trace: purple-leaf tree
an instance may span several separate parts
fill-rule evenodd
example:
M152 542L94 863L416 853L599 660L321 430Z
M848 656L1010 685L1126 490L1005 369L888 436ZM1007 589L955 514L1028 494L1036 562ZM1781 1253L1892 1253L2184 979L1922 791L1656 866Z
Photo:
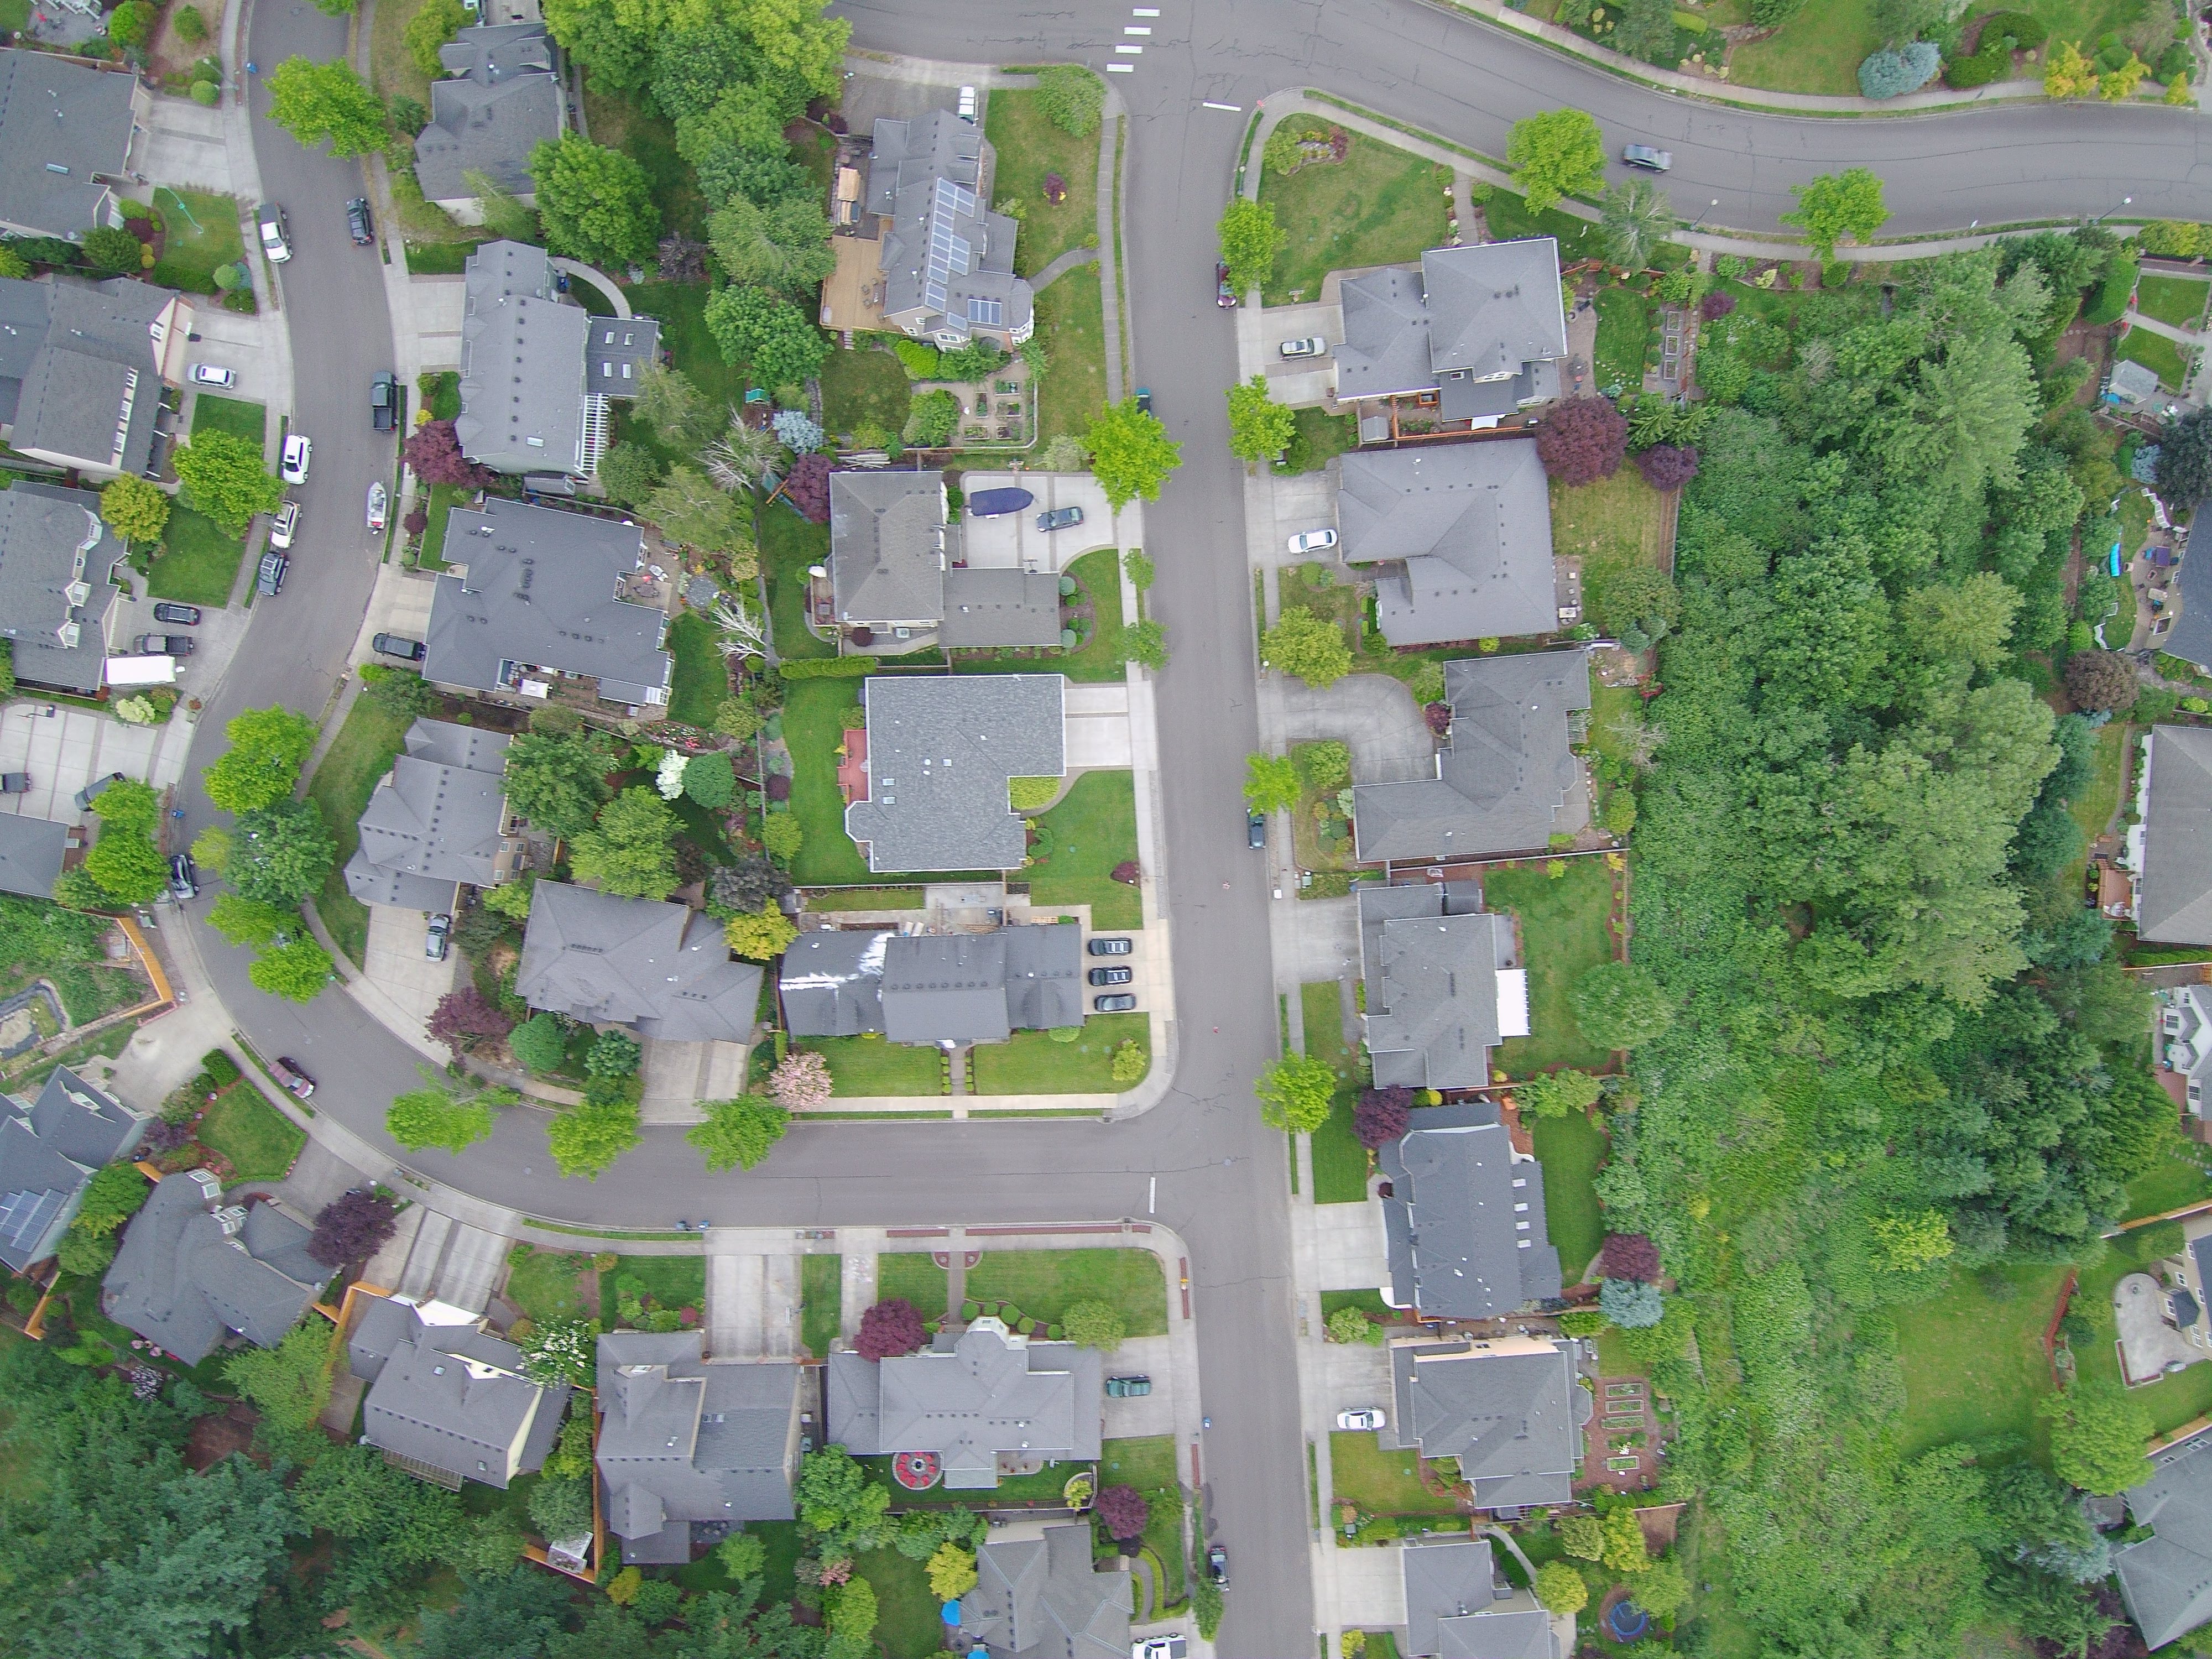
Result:
M1656 1283L1661 1276L1661 1258L1656 1244L1647 1236L1640 1233L1614 1233L1607 1235L1601 1252L1600 1278Z
M1105 1487L1097 1492L1093 1506L1094 1512L1105 1525L1109 1535L1117 1540L1130 1540L1142 1535L1149 1518L1149 1504L1136 1489L1125 1484Z
M811 523L822 524L829 522L830 457L816 452L797 457L787 476L784 493L787 498Z
M1737 307L1736 297L1724 291L1715 291L1705 295L1700 304L1701 315L1706 321L1716 320L1731 313Z
M1699 463L1698 451L1693 447L1657 444L1639 452L1632 458L1645 480L1653 489L1663 491L1678 489L1696 475Z
M512 1030L514 1023L500 1008L471 984L441 997L426 1024L428 1034L433 1040L462 1049L472 1049L478 1042L487 1038L503 1038Z
M1544 416L1537 432L1538 453L1549 477L1568 486L1585 484L1613 475L1626 454L1627 422L1610 399L1600 397L1579 397L1565 399Z
M468 459L461 450L453 422L433 420L418 428L403 447L402 458L424 483L484 487L495 481L495 474Z
M1354 1112L1354 1133L1362 1145L1372 1151L1402 1138L1409 1127L1413 1091L1404 1088L1377 1088L1363 1091Z
M391 1198L371 1193L351 1191L340 1195L319 1212L307 1250L317 1261L334 1268L372 1256L391 1237L396 1228L396 1207Z
M918 1352L928 1337L921 1315L904 1298L888 1298L866 1310L854 1345L856 1352L867 1360L879 1360Z

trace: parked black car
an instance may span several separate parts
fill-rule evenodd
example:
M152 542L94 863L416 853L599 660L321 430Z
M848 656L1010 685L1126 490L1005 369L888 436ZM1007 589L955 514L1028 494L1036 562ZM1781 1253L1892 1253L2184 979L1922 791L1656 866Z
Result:
M373 429L380 433L393 431L398 424L400 393L396 376L389 372L380 372L372 381L371 406Z
M379 653L395 656L411 661L422 661L425 655L425 647L422 642L386 633L379 633L373 637L373 649Z
M265 595L275 595L280 592L289 566L289 560L283 553L271 550L264 552L260 562L256 585L259 592Z
M1103 1013L1134 1011L1138 1000L1133 994L1115 994L1095 997L1093 1005L1095 1012Z
M155 621L167 624L186 626L196 626L202 621L202 613L198 607L178 603L163 601L155 603L151 610Z
M1129 984L1133 980L1133 969L1123 966L1099 966L1088 970L1087 981L1094 987L1103 987Z
M1089 953L1094 956L1126 956L1133 953L1133 942L1129 938L1123 936L1097 936L1089 940L1086 947Z
M148 634L137 637L136 648L140 654L167 654L176 658L190 655L194 648L194 641L190 636L179 635Z
M1218 1543L1208 1547L1206 1557L1206 1569L1209 1577L1217 1586L1224 1589L1228 1587L1229 1579L1225 1547Z
M374 242L374 231L367 198L356 198L349 200L346 206L348 228L353 242L358 246L369 246Z
M112 784L124 781L125 774L120 771L113 771L105 776L93 781L78 792L75 797L75 805L80 811L91 811L94 801Z

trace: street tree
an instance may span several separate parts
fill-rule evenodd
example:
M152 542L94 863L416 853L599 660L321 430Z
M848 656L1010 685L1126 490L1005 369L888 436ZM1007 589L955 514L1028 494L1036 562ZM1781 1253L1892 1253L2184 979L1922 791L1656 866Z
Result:
M1328 1120L1336 1083L1335 1073L1324 1060L1302 1054L1289 1054L1278 1060L1255 1082L1255 1090L1261 1103L1261 1119L1268 1127L1291 1133L1313 1133Z
M548 1146L562 1176L582 1176L592 1181L624 1152L635 1146L641 1139L639 1107L634 1100L623 1098L586 1103L556 1115L548 1130Z
M864 1311L854 1342L854 1351L864 1358L877 1361L916 1352L929 1339L922 1315L904 1297L891 1297L879 1300Z
M1180 463L1180 444L1168 436L1166 426L1155 416L1140 409L1133 395L1103 409L1092 420L1084 441L1092 453L1092 470L1115 513L1135 499L1157 501L1164 479Z
M1228 283L1239 298L1264 283L1279 253L1288 246L1288 234L1277 223L1272 206L1241 196L1233 199L1224 210L1218 227L1221 260L1228 266Z
M710 217L708 230L717 260L733 282L800 297L817 288L836 268L830 222L815 201L789 197L762 207L739 195Z
M797 386L815 375L827 359L830 341L811 319L790 301L759 289L731 286L716 292L707 303L704 321L728 364L750 366L757 380L771 387Z
M463 1099L434 1083L396 1097L387 1111L385 1127L394 1140L410 1152L433 1147L456 1154L491 1133L495 1120L493 1111L481 1096Z
M1617 267L1639 272L1649 265L1656 250L1680 224L1664 192L1641 178L1608 187L1601 199L1600 225L1609 261Z
M749 1094L734 1099L705 1103L706 1119L686 1133L689 1142L702 1153L711 1173L722 1173L732 1168L750 1169L762 1161L782 1138L787 1127L790 1110L773 1099Z
M283 498L283 483L264 468L261 446L228 431L211 429L197 434L175 452L173 463L185 504L210 519L228 536L240 536L254 514L273 512Z
M1883 202L1883 181L1869 169L1853 167L1838 174L1823 174L1802 185L1793 186L1797 207L1778 216L1782 222L1802 228L1816 257L1824 262L1832 259L1838 240L1848 234L1862 245L1869 242L1890 216Z
M337 842L314 800L284 799L239 816L225 877L239 896L273 905L295 907L319 890L336 860Z
M390 131L386 105L345 60L317 61L295 55L264 77L270 100L270 118L289 131L303 147L315 150L329 141L331 155L341 159L382 151Z
M1155 672L1166 668L1168 658L1164 626L1153 618L1145 618L1124 629L1121 644L1121 653L1124 662L1134 662Z
M621 896L664 900L678 884L672 840L676 823L669 805L651 788L635 787L623 791L603 809L595 824L574 836L570 845L571 866L579 880L595 881L602 890Z
M123 474L108 483L100 492L100 516L117 534L130 543L153 543L161 538L172 506L167 495L154 484L133 474Z
M289 798L297 784L300 768L316 741L317 727L306 716L281 706L245 710L228 722L225 730L229 747L203 775L210 801L224 811L243 814Z
M1589 194L1597 187L1606 159L1601 136L1596 119L1583 110L1566 108L1547 112L1515 122L1509 137L1506 161L1514 170L1514 189L1524 197L1530 211L1540 212L1556 206L1562 197Z
M106 895L122 904L145 904L156 897L167 888L167 869L146 824L136 823L106 824L84 860L82 869Z
M1227 394L1231 429L1230 445L1232 454L1247 462L1271 461L1280 457L1296 434L1296 414L1290 407L1270 399L1264 374L1255 374L1249 381L1229 388Z
M540 142L531 153L529 167L548 244L554 252L595 264L620 265L652 258L660 230L659 213L653 200L649 179L639 163L624 152L594 144L577 133L566 132L556 141Z
M1247 756L1247 775L1242 790L1248 807L1254 811L1266 813L1296 806L1302 788L1295 763L1287 757L1254 753Z
M1282 672L1296 676L1315 689L1324 689L1352 672L1352 653L1340 625L1301 605L1283 609L1275 625L1264 631L1261 643L1263 663Z
M302 926L297 908L244 898L234 892L218 896L207 914L207 922L232 944L258 948L267 945L282 935L300 931Z
M1583 1036L1601 1048L1628 1050L1662 1034L1673 1024L1674 1006L1649 969L1640 963L1617 962L1604 963L1583 973L1571 990L1571 1002Z
M586 830L610 793L605 779L613 764L605 740L591 732L556 733L533 731L515 735L506 751L505 788L509 807L540 830L556 838L571 841Z

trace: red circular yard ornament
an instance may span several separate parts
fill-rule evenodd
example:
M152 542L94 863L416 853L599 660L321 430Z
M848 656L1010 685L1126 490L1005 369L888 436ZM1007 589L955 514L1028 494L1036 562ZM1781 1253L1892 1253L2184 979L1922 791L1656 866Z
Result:
M906 1452L895 1455L892 1465L893 1477L902 1488L916 1492L926 1491L937 1486L941 1477L940 1461L937 1454L930 1452Z

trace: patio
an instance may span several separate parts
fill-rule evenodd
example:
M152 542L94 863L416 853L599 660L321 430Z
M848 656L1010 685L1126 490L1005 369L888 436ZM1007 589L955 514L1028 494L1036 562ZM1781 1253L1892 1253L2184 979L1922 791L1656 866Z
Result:
M2113 1306L2122 1376L2128 1387L2141 1386L2212 1356L2202 1344L2204 1316L2185 1287L2169 1291L2148 1272L2124 1276L2113 1291ZM2175 1321L2185 1314L2197 1337L2194 1341Z

